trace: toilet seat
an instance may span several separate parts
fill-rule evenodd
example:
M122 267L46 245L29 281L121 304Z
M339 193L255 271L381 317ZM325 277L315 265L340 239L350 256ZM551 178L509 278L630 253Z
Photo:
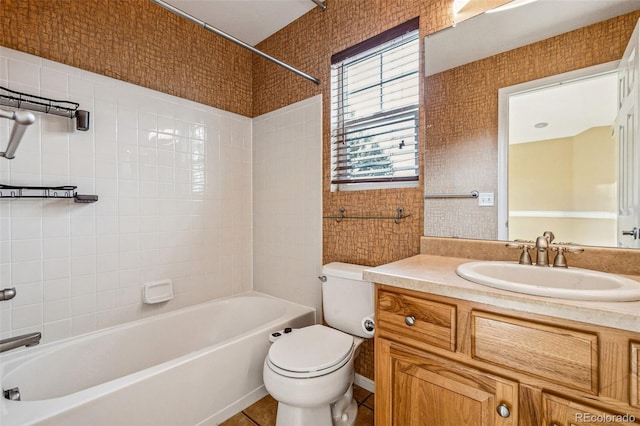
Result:
M288 377L299 378L311 378L325 375L337 370L348 362L352 355L354 343L353 336L331 328L320 325L314 325L299 329L279 339L271 345L266 361L269 367L278 374Z

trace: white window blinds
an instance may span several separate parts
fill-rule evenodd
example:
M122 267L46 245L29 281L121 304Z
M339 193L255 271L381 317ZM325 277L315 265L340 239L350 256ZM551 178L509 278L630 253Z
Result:
M332 184L345 184L417 181L419 166L418 156L419 54L418 21L415 19L332 57Z

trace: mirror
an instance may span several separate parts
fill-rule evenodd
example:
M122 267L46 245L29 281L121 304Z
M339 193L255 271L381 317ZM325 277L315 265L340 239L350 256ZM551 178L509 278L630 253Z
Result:
M617 109L618 61L616 61L505 88L499 90L499 110L506 112L500 115L498 149L505 152L506 163L499 165L499 180L509 182L498 189L502 202L498 207L498 237L505 240L529 239L541 229L549 229L562 236L564 242L577 244L616 247L621 243L617 236L617 186L618 177L617 136L615 132Z
M581 0L563 1L539 0L504 12L480 15L425 38L426 107L425 198L425 235L431 236L492 239L534 238L547 229L544 224L532 235L511 236L499 229L507 220L498 217L498 205L509 205L506 195L508 173L500 173L498 163L507 164L507 151L498 146L498 90L596 65L609 64L620 59L640 13L640 1ZM584 231L577 240L575 234L556 232L557 241L594 245L614 245L612 237L592 238ZM528 185L519 191L521 198L536 197ZM541 171L555 163L539 158ZM470 198L471 191L478 191L480 198ZM558 159L557 153L549 153L547 159ZM555 190L552 184L545 192L551 193ZM604 192L610 195L610 185ZM488 206L479 206L480 201Z

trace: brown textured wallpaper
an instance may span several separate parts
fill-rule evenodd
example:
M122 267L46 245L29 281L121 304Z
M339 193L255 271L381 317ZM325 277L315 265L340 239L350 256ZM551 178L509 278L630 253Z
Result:
M250 117L252 110L252 62L251 53L171 13L147 0L0 0L0 45L97 73Z

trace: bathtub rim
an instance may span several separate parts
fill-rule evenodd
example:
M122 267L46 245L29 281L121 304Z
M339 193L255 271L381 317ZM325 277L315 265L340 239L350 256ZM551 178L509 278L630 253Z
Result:
M74 340L87 339L94 336L102 334L107 334L117 329L125 329L156 320L160 317L170 317L211 304L237 298L252 296L263 297L283 302L286 304L295 305L303 309L308 309L314 313L314 323L317 323L317 313L315 308L304 305L264 293L252 290L206 301L151 315L141 318L90 331L50 342L46 342L30 348L23 348L5 353L0 353L0 385L3 376L5 363L10 363L15 358L21 358L22 355L30 358L56 345L62 345Z
M2 380L8 362L27 362L35 357L44 356L48 353L75 341L96 338L103 334L111 333L117 330L123 330L156 320L160 317L171 317L212 304L230 299L252 296L269 298L284 303L287 308L281 315L258 327L217 343L123 376L63 396L39 400L13 401L2 398L0 405L0 419L25 424L37 423L51 418L112 393L117 392L125 385L138 383L151 376L159 374L205 356L214 351L232 345L235 341L263 333L277 323L292 319L290 313L295 313L296 318L311 314L312 322L317 321L317 313L314 308L255 291L248 291L191 305L174 310L97 330L48 343L36 348L26 348L0 357L0 387L4 387ZM30 354L29 349L36 349Z

